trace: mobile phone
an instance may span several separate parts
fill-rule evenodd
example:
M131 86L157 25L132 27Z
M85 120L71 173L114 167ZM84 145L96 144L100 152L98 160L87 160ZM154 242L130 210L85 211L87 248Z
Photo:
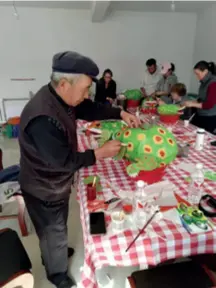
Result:
M215 146L216 148L216 141L212 141L211 143L210 141L211 146Z
M104 212L93 212L89 214L90 224L90 234L93 235L97 235L106 234L106 228L105 217Z

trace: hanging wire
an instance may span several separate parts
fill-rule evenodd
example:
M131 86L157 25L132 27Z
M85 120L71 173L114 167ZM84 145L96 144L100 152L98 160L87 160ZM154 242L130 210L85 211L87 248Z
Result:
M171 5L171 9L174 13L175 11L175 3L176 2L172 1Z
M14 16L18 19L19 19L19 15L15 4L15 1L13 1L13 16Z

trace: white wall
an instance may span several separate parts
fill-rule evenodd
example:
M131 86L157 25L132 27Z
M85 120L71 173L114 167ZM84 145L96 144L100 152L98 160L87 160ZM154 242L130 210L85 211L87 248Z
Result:
M197 20L197 26L196 31L195 44L193 62L193 67L198 61L202 60L205 60L209 62L212 61L216 62L216 8L216 4L212 4L212 7L210 7L198 15ZM197 92L198 87L199 83L195 78L195 76L192 76L191 81L191 87L193 92Z
M0 98L7 97L28 97L29 90L36 92L39 87L48 81L51 70L51 60L54 53L65 50L74 50L92 57L98 64L101 70L111 67L118 84L118 90L129 88L140 87L141 78L145 67L145 62L149 57L154 57L160 61L170 60L176 64L178 79L188 85L190 84L193 51L196 26L196 14L160 13L114 12L104 23L90 23L90 11L80 10L73 10L26 8L19 8L18 11L20 16L19 20L12 16L12 7L0 7L0 55L1 59L0 72ZM30 77L36 78L35 82L11 82L9 78Z

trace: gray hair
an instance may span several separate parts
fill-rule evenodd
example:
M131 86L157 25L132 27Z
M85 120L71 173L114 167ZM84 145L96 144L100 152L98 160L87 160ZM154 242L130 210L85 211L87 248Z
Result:
M73 74L57 72L52 72L51 77L50 76L51 80L51 81L56 87L59 84L60 80L65 79L72 84L76 82L77 80L81 75L82 74Z

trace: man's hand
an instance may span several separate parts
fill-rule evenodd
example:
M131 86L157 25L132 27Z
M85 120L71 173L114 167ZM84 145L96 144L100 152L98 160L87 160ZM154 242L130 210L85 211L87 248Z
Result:
M130 128L138 128L141 124L140 120L135 116L131 114L124 111L123 112L122 110L120 115L123 121L127 123Z
M96 160L100 160L100 159L112 157L116 156L119 152L121 148L121 142L116 140L112 140L104 144L102 147L95 149L94 153L95 153Z

